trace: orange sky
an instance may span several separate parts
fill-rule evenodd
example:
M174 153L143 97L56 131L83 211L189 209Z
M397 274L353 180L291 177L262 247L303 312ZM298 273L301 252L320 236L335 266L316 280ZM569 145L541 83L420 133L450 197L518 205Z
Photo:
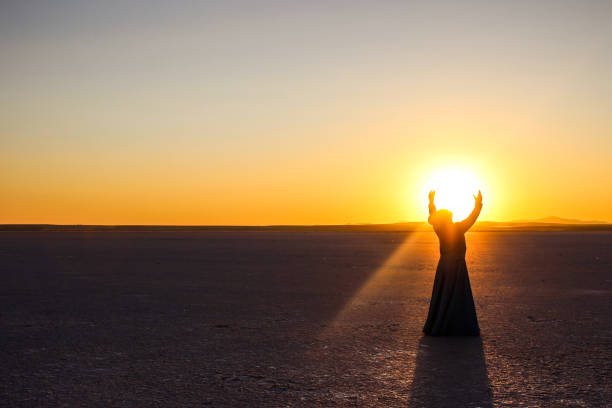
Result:
M472 3L458 9L453 3L419 6L378 3L291 4L264 1L257 6L231 1L214 7L173 1L146 8L146 3L91 5L63 1L52 7L49 3L0 5L0 46L5 62L0 74L0 223L117 224L308 224L377 223L424 220L427 213L426 181L431 174L450 165L470 171L482 185L485 206L480 219L499 221L552 215L612 221L612 31L607 18L612 10L607 2L543 2L536 4Z

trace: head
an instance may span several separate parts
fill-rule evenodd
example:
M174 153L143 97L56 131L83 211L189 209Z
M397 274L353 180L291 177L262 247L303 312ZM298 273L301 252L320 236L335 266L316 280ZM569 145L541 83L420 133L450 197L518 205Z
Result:
M442 209L437 211L436 211L434 215L434 223L440 225L452 224L453 222L452 218L454 214L450 211L446 209Z

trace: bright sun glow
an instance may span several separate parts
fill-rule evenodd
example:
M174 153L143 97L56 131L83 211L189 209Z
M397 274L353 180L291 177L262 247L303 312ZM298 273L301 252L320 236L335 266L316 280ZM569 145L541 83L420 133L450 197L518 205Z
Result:
M435 190L435 202L437 209L449 209L453 214L453 221L457 222L462 220L470 214L474 206L474 201L473 194L477 194L478 190L483 188L473 174L466 170L455 168L449 168L437 172L432 175L426 183L425 188L425 198L428 191Z

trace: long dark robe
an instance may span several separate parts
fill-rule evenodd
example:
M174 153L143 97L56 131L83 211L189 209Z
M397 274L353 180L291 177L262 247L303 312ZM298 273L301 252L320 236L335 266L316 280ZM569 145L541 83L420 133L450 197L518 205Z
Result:
M464 336L469 335L476 336L480 333L465 257L466 250L465 233L475 222L480 212L482 204L477 204L468 218L460 222L445 221L443 217L437 217L435 206L430 203L430 213L429 222L433 225L440 242L440 259L437 267L427 320L423 329L424 334L435 336Z

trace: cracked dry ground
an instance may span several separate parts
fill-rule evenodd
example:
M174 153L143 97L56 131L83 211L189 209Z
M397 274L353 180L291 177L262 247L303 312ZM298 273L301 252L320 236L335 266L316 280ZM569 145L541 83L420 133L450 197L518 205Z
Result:
M437 241L433 233L251 232L4 232L0 233L0 406L228 406L357 406L470 407L507 406L552 407L610 407L612 355L612 232L548 232L468 233L467 259L482 332L481 338L425 338L419 333L426 316L437 257Z

